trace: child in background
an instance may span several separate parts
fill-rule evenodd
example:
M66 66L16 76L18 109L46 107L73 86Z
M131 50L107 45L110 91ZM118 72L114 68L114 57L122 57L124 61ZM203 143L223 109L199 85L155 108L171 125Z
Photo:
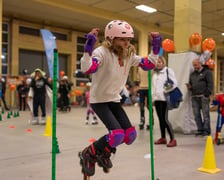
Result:
M222 93L216 95L216 99L213 100L213 105L217 105L218 106L217 111L218 114L216 126L216 131L214 141L214 143L217 143L217 141L220 137L221 139L221 131L224 121L224 94Z
M60 81L58 91L59 96L60 95L59 99L60 105L59 103L60 108L59 111L68 111L66 110L70 111L71 109L70 105L69 104L69 93L71 89L71 87L73 84L68 82L68 78L67 76L63 76L61 80Z
M21 110L25 111L26 107L26 100L27 94L29 90L29 87L26 85L25 80L22 80L20 84L17 86L17 90L19 99L19 108L20 112Z
M87 104L87 108L86 119L85 123L88 124L89 122L89 115L92 114L93 116L92 124L94 125L98 124L97 119L97 118L94 111L91 107L90 104L89 95L91 84L89 81L86 85L87 91L86 90L85 96Z

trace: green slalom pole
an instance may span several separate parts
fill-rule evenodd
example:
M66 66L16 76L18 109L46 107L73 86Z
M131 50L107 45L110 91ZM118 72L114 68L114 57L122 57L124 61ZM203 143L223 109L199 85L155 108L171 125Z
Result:
M151 71L148 71L148 86L149 84L148 93L149 109L149 119L150 123L149 121L150 127L150 144L151 160L151 179L154 180L154 159L153 144L153 122L152 124L153 119L152 112L153 114L152 109L152 102L151 87Z
M57 98L57 72L58 66L57 68L58 60L58 53L57 49L54 49L54 54L53 71L53 106L52 113L53 117L52 130L52 180L55 180L56 163L56 151L57 147L56 130L56 110L57 106L56 102Z

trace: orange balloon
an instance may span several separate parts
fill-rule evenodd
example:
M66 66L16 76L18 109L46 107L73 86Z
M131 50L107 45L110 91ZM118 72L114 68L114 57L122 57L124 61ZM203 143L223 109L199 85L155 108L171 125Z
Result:
M162 49L163 47L164 51L169 52L173 52L175 48L174 46L174 42L173 41L169 39L166 39L162 41Z
M79 85L81 86L79 87L84 87L85 84L82 82L81 81Z
M75 95L80 96L82 95L82 91L80 90L75 90L74 93L75 91Z
M66 74L65 73L64 71L60 71L60 77L62 77Z
M70 95L72 97L76 96L75 95L75 92L71 92Z
M16 87L15 84L11 84L10 86L10 90L13 91L17 88Z
M193 33L190 37L190 44L191 46L198 45L200 44L202 40L202 36L198 33Z
M209 68L209 69L213 70L215 67L215 61L214 60L210 58L207 62L206 60L205 66L206 64Z
M203 41L202 46L203 51L208 50L211 52L212 51L213 51L216 45L215 41L211 38L207 38Z

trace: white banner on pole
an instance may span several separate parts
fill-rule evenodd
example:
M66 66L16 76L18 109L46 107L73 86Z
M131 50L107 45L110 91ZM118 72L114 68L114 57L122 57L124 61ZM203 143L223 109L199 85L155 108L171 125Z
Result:
M180 132L185 134L189 134L194 133L197 129L194 118L192 109L191 96L191 95L186 86L186 83L190 82L189 81L189 76L190 74L193 70L192 61L198 56L196 53L192 52L186 52L182 53L170 53L168 56L168 67L172 68L174 71L177 79L178 85L178 86L183 94L183 100L180 105L178 109L176 109L169 111L168 116L169 120L172 124L175 132Z

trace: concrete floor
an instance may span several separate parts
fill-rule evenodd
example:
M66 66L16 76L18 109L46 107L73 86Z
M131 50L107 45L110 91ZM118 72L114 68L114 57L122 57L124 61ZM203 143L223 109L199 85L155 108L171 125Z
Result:
M27 124L31 116L30 111L21 112L19 117L7 119L7 112L2 115L4 120L0 122L0 180L50 180L52 175L51 164L52 164L51 151L52 144L51 137L42 136L45 132L45 126ZM196 137L192 135L175 134L177 140L178 146L173 148L168 148L164 145L158 145L154 146L154 169L155 179L164 180L216 180L223 180L224 176L223 172L212 174L203 173L196 170L203 165L206 137ZM72 108L71 112L67 113L57 112L57 136L60 153L56 155L56 180L82 180L81 168L79 164L79 160L77 155L79 151L89 144L89 138L97 138L106 133L106 130L101 122L97 125L84 125L86 108ZM125 145L120 145L116 154L112 157L113 167L108 174L103 173L102 169L96 166L96 173L90 180L151 180L151 160L144 157L150 153L149 132L145 130L141 131L138 130L138 137L134 144L129 146ZM224 145L214 145L214 154L217 168L224 169ZM139 108L131 106L125 108L134 125L138 128L139 118ZM160 133L156 116L153 137L155 141L159 137ZM211 112L212 126L212 134L215 130L216 116L216 112ZM25 132L29 127L33 132ZM14 128L10 128L13 124Z

